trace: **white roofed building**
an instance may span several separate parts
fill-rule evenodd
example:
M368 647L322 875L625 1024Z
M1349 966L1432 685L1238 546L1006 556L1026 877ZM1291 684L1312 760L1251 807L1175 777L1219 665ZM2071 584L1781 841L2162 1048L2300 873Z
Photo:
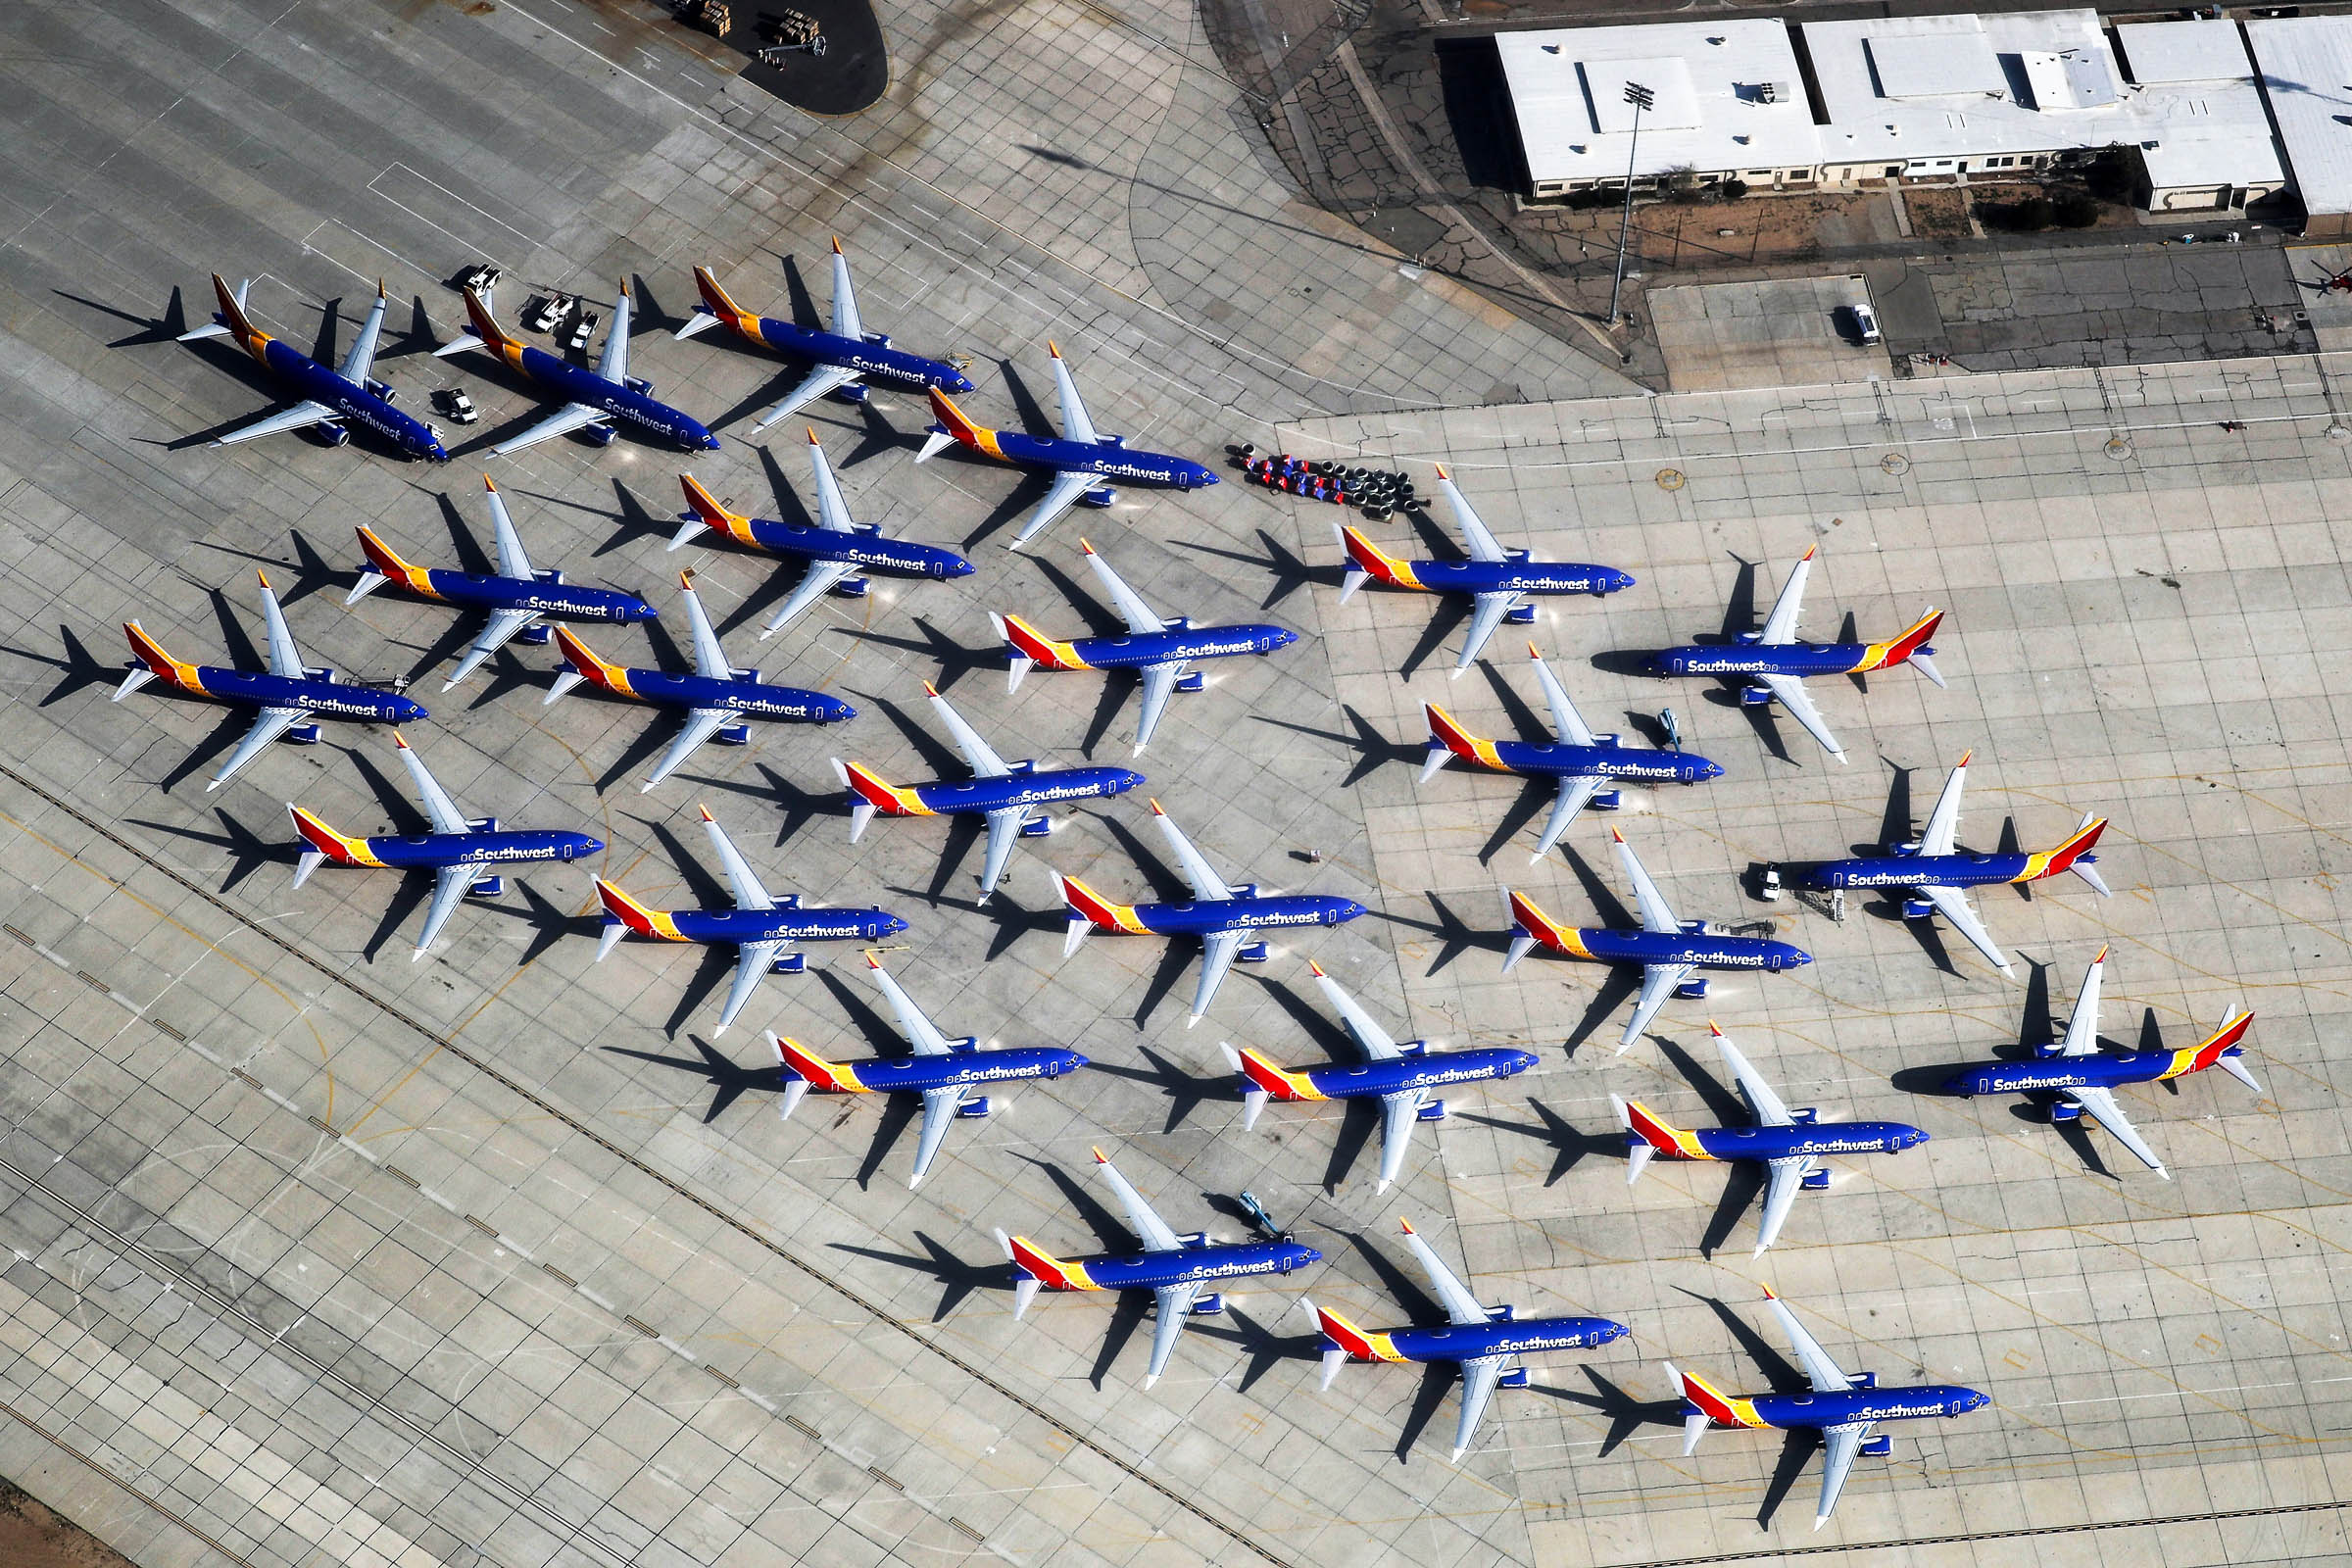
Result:
M2335 15L2248 22L2246 31L2298 191L2308 215L2304 233L2312 237L2334 238L2352 234L2352 16Z

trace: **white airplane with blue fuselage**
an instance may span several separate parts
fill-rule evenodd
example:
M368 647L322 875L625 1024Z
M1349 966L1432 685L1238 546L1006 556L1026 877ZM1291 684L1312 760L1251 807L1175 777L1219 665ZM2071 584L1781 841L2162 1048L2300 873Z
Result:
M382 283L368 315L339 368L330 368L255 326L245 310L251 280L242 281L232 294L220 274L211 274L220 306L211 322L178 335L181 342L228 335L261 366L300 395L296 404L221 435L210 444L220 447L285 432L314 428L330 447L346 444L354 425L370 430L407 455L434 462L449 461L436 428L394 408L392 387L370 377L387 305Z
M440 358L472 349L492 354L524 378L566 400L555 413L492 449L497 456L508 456L558 436L580 430L597 446L609 446L617 434L617 423L629 423L691 450L716 449L718 440L692 416L652 397L653 382L628 375L631 301L625 284L612 305L609 334L594 369L586 368L512 335L498 325L487 303L469 286L462 290L473 326L433 352Z

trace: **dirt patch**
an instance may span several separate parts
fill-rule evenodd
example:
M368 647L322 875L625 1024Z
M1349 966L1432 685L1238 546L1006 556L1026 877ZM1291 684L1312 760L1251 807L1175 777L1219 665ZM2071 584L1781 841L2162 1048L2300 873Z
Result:
M13 1485L0 1480L0 1563L12 1568L132 1568L129 1561Z
M1972 187L1904 188L1903 196L1915 237L1932 239L1971 237L1969 215L1978 194Z

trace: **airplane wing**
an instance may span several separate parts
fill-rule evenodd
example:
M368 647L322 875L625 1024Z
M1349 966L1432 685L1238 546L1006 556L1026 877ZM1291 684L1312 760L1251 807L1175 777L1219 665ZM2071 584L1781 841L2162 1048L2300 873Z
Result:
M494 455L507 456L551 439L582 428L609 417L604 412L582 403L569 403L515 436L493 447Z
M493 524L501 574L524 581L532 580L537 575L510 515L501 492L486 480L488 508Z
M1845 761L1844 753L1813 703L1802 679L1791 675L1767 673L1754 676L1755 680L1767 688L1790 716L1805 729L1838 760Z
M809 447L814 487L818 498L818 521L820 526L830 531L853 533L856 527L829 463L811 428L809 435Z
M1639 1038L1672 992L1688 980L1696 967L1693 963L1646 964L1642 985L1633 1012L1621 1037L1619 1048L1620 1054Z
M837 584L853 573L855 568L848 563L821 561L810 562L803 578L762 630L761 639L771 636L795 619Z
M1822 1488L1817 1509L1817 1526L1829 1518L1856 1458L1873 1423L1861 1422L1823 1428L1822 1436L1826 1448Z
M987 813L988 835L980 883L985 895L993 892L1001 878L1026 813L1025 808L1007 808Z
M933 1056L950 1054L952 1049L946 1037L903 989L890 973L869 957L869 968L890 1005L903 1035L917 1055Z
M2111 1091L2100 1087L2081 1087L2064 1092L2087 1114L2144 1164L2159 1175L2170 1176L2161 1160L2127 1119Z
M1100 555L1089 545L1084 548L1088 563L1114 602L1132 633L1142 636L1166 630L1165 621L1114 572Z
M1064 432L1071 441L1086 444L1097 444L1101 438L1081 399L1073 377L1055 346L1050 344Z
M1152 805L1154 819L1180 863L1197 899L1205 902L1228 902L1233 896L1231 889L1154 801Z
M1441 468L1440 487L1451 505L1464 537L1465 545L1472 560L1487 563L1501 563L1509 558L1449 477Z
M1454 669L1456 673L1468 669L1506 615L1524 596L1515 590L1475 594L1473 618Z
M774 901L755 871L741 855L728 836L706 808L702 812L707 833L727 874L738 908L765 911L774 908Z
M910 1188L919 1183L926 1174L963 1100L964 1090L960 1086L930 1089L922 1093L922 1120L914 1162L909 1181Z
M1179 1251L1183 1245L1175 1233L1110 1161L1096 1151L1100 1170L1123 1203L1132 1228L1148 1251Z
M728 1027L750 999L760 979L769 972L787 945L784 941L746 942L740 946L738 960L722 1009L719 1030Z
M1609 781L1601 776L1562 776L1551 812L1546 820L1531 861L1544 859L1578 814Z
M1378 1186L1383 1192L1396 1179L1425 1097L1424 1090L1413 1089L1381 1096L1382 1133L1382 1149Z
M380 289L366 320L339 368L342 378L355 384L365 386L369 376L376 352L386 312L386 299Z
M1961 890L1936 886L1920 886L1916 891L1931 903L1946 922L2005 975L2014 973L2010 962L1995 944Z
M318 402L307 400L280 412L270 415L214 439L213 445L221 446L236 444L262 437L306 428L336 416L333 411Z
M1622 835L1612 830L1612 838L1622 864L1634 889L1644 931L1657 934L1680 934L1681 923Z
M1759 1255L1776 1242L1804 1179L1820 1162L1814 1155L1802 1155L1775 1159L1768 1161L1768 1183L1755 1251Z
M277 600L264 576L261 580L263 610L267 630L270 672L280 677L299 678L304 674L303 660L290 632Z
M594 372L601 378L616 384L626 381L628 371L629 342L631 331L631 300L624 284L613 304L608 335Z
M280 737L295 724L310 717L308 710L290 708L267 708L260 710L252 726L221 768L207 785L208 792L225 783L248 762Z
M1408 1225L1403 1232L1405 1243L1422 1266L1440 1302L1447 1312L1450 1323L1457 1325L1485 1324L1491 1320L1488 1312L1435 1251Z
M1920 843L1920 854L1924 856L1942 856L1952 854L1955 848L1956 831L1968 761L1968 753L1950 773L1934 808Z
M446 834L464 834L471 831L471 825L409 745L396 737L396 748L417 791L434 832Z
M421 958L432 946L445 923L482 873L482 868L479 864L462 863L440 867L436 872L434 887L416 946L413 958Z
M2074 1008L2069 1018L2068 1027L2060 1054L2064 1056L2082 1056L2095 1054L2097 1050L2097 1020L2105 953L2105 948L2087 968Z
M820 366L813 368L783 400L766 411L751 428L755 435L798 412L811 402L858 379L860 372L852 367Z
M1564 743L1586 746L1594 745L1593 734L1574 706L1562 685L1531 642L1530 653L1537 669L1539 683L1546 698L1555 733Z
M982 778L1007 776L1011 770L994 750L937 691L927 688L934 707L964 756L975 776Z
M1805 555L1792 568L1778 597L1761 632L1760 641L1763 646L1787 645L1794 640L1806 583L1815 553L1809 549Z
M1793 1124L1794 1119L1771 1085L1763 1079L1736 1047L1718 1031L1715 1037L1719 1053L1758 1125L1764 1127L1782 1127Z
M699 600L699 596L688 579L682 585L691 630L691 638L698 673L707 679L725 680L732 678L733 670L716 634Z
M1147 1387L1163 1373L1179 1336L1191 1316L1193 1305L1204 1287L1199 1282L1161 1287L1154 1291L1156 1309L1153 1339L1147 1378Z
M1138 754L1148 745L1185 668L1186 661L1176 660L1146 666L1142 672L1142 695L1136 746Z
M834 246L832 268L833 300L832 330L836 335L854 340L863 337L863 329L846 258L837 241Z
M641 788L641 793L662 782L720 728L739 717L733 710L713 708L698 708L689 710L679 732Z
M1311 966L1322 991L1368 1060L1396 1059L1402 1054L1394 1039L1347 993L1317 966Z
M1203 939L1203 954L1201 969L1191 1010L1194 1019L1203 1015L1215 994L1239 954L1248 933L1240 929L1208 933Z
M460 662L445 679L444 691L466 679L512 638L540 619L542 612L526 609L500 609L492 612L482 632L476 637Z
M1035 536L1072 507L1084 492L1102 482L1101 476L1084 470L1067 469L1057 471L1046 495L1015 535L1013 542L1016 546Z
M1802 1367L1816 1393L1844 1392L1852 1388L1851 1380L1827 1353L1783 1301L1768 1291L1767 1300L1788 1338Z
M1461 1363L1462 1383L1460 1414L1454 1439L1454 1458L1467 1450L1506 1363L1507 1357L1495 1355L1480 1357Z

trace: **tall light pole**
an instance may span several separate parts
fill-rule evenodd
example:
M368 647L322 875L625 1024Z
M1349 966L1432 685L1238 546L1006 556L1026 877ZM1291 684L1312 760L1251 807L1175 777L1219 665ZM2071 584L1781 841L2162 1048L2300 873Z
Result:
M1625 197L1608 321L1613 329L1620 321L1619 303L1624 275L1633 201L1640 120L1642 112L1654 108L1654 92L1644 85L1629 81L1624 88L1624 101L1634 109L1625 190Z

